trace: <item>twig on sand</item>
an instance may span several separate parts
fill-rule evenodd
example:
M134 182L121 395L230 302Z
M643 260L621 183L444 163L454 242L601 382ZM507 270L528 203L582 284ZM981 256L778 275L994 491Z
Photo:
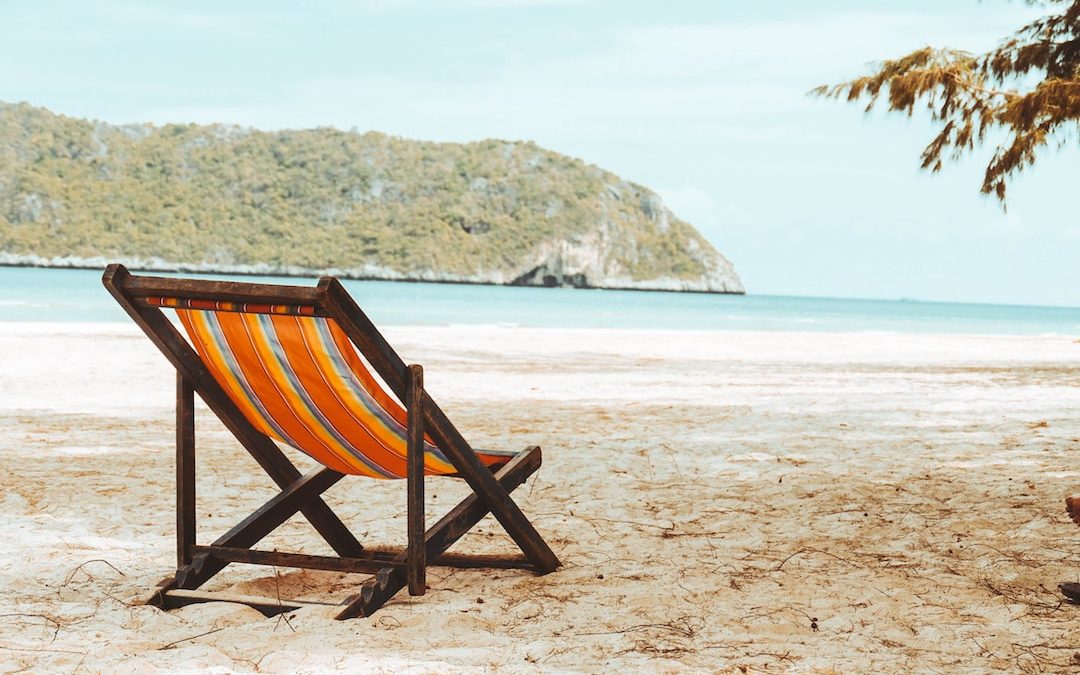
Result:
M283 609L277 615L277 621L274 628L275 632L283 619L292 632L297 632L282 607L280 589L280 576L279 569L274 565L274 581L277 605L279 609Z
M791 559L800 554L811 552L823 554L845 563L853 567L860 568L865 566L841 557L827 551L811 547L802 547L782 560L776 568L776 571L781 570L784 565Z
M192 640L224 630L226 627L218 627L208 631L174 641L157 648L157 651L169 649L183 642Z
M1051 602L1024 597L1013 588L1009 588L1007 584L997 585L987 577L980 577L976 583L994 595L1002 597L1007 603L1026 605L1029 611L1044 614L1050 614L1060 609L1064 604L1064 600L1057 597ZM1020 590L1030 595L1035 595L1028 589L1022 586Z
M70 654L86 656L88 652L83 652L75 650L44 648L15 647L4 645L0 645L0 649L4 650L25 652L44 653Z
M533 475L529 488L528 495L531 499L534 491L541 482L540 477L536 474Z
M63 624L56 618L40 613L1 613L0 618L38 618L42 619L46 622L52 624L54 628L50 644L55 641Z
M573 633L569 635L578 636L611 635L656 629L692 638L702 626L704 622L702 617L692 616L682 616L672 621L661 623L640 624L618 630Z
M668 453L671 459L671 463L674 467L680 479L683 479L683 475L678 461L677 460L675 453L671 446L665 443L661 443L660 446L662 448Z
M997 654L992 650L988 648L978 641L975 637L969 638L979 647L979 651L976 655L981 655L985 654L991 657L997 658Z
M591 516L587 518L583 516L575 516L587 521L597 520L607 522L632 525L639 527L645 527L658 529L666 531L671 531L675 529L675 524L665 525L655 524L629 520L617 519L613 519L596 516Z
M970 543L971 548L977 547L989 549L998 553L1014 563L1034 568L1044 567L1044 563L1040 561L1035 561L1028 558L1024 557L1022 553L1016 553L1005 551L992 545L976 542Z
M736 621L741 622L749 620L768 617L786 610L788 607L779 607L781 608L772 609L768 611L762 612L751 611L751 613L739 617ZM761 609L759 606L751 609L756 610Z
M777 652L747 652L740 655L744 658L756 658L767 657L782 661L796 661L801 659L801 657L792 655L790 650L781 654Z
M1059 661L1051 659L1036 652L1033 648L1049 648L1043 645L1022 645L1014 642L1012 646L1020 651L1013 659L1016 664L1018 669L1024 672L1034 672L1039 673L1044 672L1046 666L1050 666L1054 668L1063 670L1071 668L1075 668L1080 664L1080 660L1075 652L1070 662ZM1029 657L1035 661L1033 667L1025 664L1021 659L1025 656ZM1060 649L1076 649L1073 647L1063 647Z
M94 559L83 562L79 565L66 576L64 583L65 586L71 583L78 572L83 571L90 579L94 579L94 577L84 570L84 567L92 563L99 562L108 566L122 576L127 576L124 572L111 563L104 559Z

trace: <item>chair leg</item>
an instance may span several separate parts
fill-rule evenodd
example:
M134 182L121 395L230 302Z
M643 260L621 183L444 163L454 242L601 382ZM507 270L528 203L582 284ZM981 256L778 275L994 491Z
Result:
M487 503L474 492L442 518L424 534L426 559L435 560L456 542L492 510ZM336 619L347 619L359 616L369 616L381 607L407 584L407 572L401 567L388 567L381 570L361 587L360 593L345 601L343 609L336 615ZM504 491L511 492L539 468L541 461L541 452L539 447L531 447L516 456L496 473L494 478ZM406 560L407 552L394 559L400 564Z
M525 555L532 561L535 569L542 574L554 571L561 564L553 552L508 493L493 476L491 470L483 465L468 444L430 397L424 394L424 411L429 431L444 453L473 491L490 506L491 512Z
M410 596L423 596L426 589L426 555L424 537L425 523L424 468L424 419L422 406L423 390L423 368L419 365L410 365L406 405L408 414L407 425L407 580Z
M192 560L196 537L195 492L195 461L194 390L191 382L178 372L176 383L176 496L177 568L182 568L190 564Z

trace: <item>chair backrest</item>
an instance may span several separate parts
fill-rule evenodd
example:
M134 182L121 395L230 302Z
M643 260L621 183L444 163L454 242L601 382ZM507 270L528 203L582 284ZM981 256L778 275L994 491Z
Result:
M139 313L172 308L186 332L187 342L219 387L256 430L305 453L337 472L395 479L406 475L406 436L407 412L400 402L405 398L401 382L394 383L398 363L403 370L404 364L361 311L345 312L335 301L330 289L342 287L334 278L324 278L316 288L128 275L120 291ZM437 475L456 471L429 435L425 440L425 473ZM502 453L479 453L481 461L488 464L506 459Z

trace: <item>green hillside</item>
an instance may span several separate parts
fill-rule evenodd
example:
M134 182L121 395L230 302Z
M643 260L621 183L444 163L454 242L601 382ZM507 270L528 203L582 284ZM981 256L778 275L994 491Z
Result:
M671 215L654 193L598 168L528 143L491 140L462 144L412 141L373 132L360 134L331 129L267 132L217 125L118 126L66 117L29 105L0 103L0 253L7 262L65 259L117 259L162 269L177 265L225 271L330 272L352 277L434 279L499 283L655 288L742 292L735 270L693 227Z

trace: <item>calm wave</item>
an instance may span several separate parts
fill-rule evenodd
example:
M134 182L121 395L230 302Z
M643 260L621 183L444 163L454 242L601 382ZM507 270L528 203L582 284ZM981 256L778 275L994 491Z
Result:
M1080 308L764 296L733 296L700 294L532 288L368 281L345 281L346 286L377 325L497 325L537 327L702 330L865 331L945 333L1080 335ZM128 321L126 316L102 287L99 271L0 267L0 321L93 322ZM211 275L193 276L303 285L314 284L314 279Z

